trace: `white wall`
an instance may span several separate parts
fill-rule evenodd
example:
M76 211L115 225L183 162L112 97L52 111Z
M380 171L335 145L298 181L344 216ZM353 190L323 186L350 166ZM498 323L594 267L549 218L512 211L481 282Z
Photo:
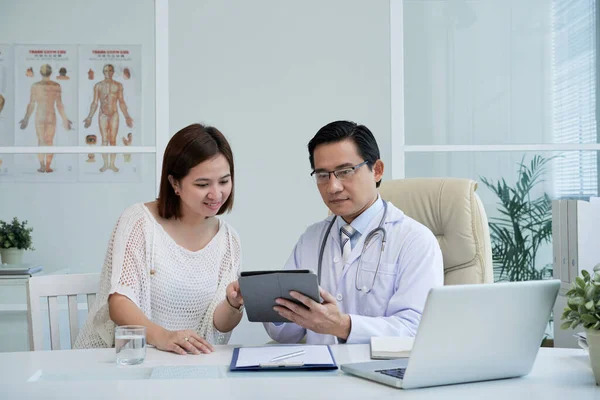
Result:
M384 161L389 162L387 179L391 170L390 137L390 102L389 1L332 0L284 1L275 0L247 1L223 1L172 0L170 4L170 124L172 133L192 122L200 121L216 126L230 139L236 162L236 187L234 212L225 218L239 231L242 242L243 270L281 269L297 239L307 226L326 216L326 209L311 178L306 144L322 125L338 119L350 119L367 125L377 138ZM268 338L261 325L249 323L246 318L234 332L231 343L264 343Z
M154 155L143 155L142 182L112 184L88 183L0 183L0 220L9 220L14 216L27 220L34 229L33 236L35 251L26 253L24 261L42 264L47 272L68 268L73 272L85 272L100 271L111 231L120 213L128 206L136 202L151 200L154 196L155 182L155 168ZM152 0L125 2L117 0L108 0L98 3L73 0L56 3L39 0L0 0L0 42L23 44L141 44L143 56L142 80L144 84L143 119L144 145L155 144L154 79L154 8ZM25 312L4 313L0 311L0 350L26 350ZM0 287L0 310L10 308L15 304L25 304L24 286ZM76 121L85 117L75 115L71 117L76 127ZM0 132L4 135L13 135L15 132Z

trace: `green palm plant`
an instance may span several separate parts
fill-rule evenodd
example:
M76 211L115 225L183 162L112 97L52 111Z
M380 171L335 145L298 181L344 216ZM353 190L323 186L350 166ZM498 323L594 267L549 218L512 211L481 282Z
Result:
M543 181L546 166L555 157L545 158L536 154L528 165L524 164L525 156L520 161L518 171L518 179L514 186L508 185L503 177L497 183L480 176L481 181L499 198L498 210L502 216L490 218L489 226L492 243L492 256L496 281L521 281L545 279L552 277L552 264L548 263L539 268L536 264L536 258L538 251L543 244L550 243L552 238L551 201L546 193L536 198L532 198L531 193L533 188Z

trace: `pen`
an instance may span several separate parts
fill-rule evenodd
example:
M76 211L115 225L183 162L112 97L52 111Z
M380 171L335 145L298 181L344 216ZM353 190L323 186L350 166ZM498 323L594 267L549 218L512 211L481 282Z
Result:
M272 358L270 361L270 362L274 362L283 360L301 355L305 353L305 350L302 350L287 354L286 354Z

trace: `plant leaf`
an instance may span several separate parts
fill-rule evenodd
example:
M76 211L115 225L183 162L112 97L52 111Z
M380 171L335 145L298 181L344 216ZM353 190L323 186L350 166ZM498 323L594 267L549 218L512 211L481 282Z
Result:
M591 299L592 303L593 303L593 299L597 290L595 285L587 285L584 291L586 300L587 299Z
M590 323L592 324L598 322L598 319L594 316L590 314L583 314L585 315L581 315L581 320L586 323Z
M576 296L578 297L573 297L568 299L568 304L571 305L579 306L584 304L585 303L585 299L582 297Z
M585 308L588 310L590 310L594 309L594 302L595 301L591 300L589 301L585 304Z
M564 329L569 329L570 325L571 327L571 323L572 322L568 321L561 324L561 329L566 330Z

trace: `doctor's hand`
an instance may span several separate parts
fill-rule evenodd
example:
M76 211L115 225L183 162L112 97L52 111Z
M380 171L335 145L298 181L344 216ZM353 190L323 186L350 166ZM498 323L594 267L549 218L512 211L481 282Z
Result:
M232 282L227 286L226 291L226 299L233 308L239 309L244 303L242 295L240 289L238 280Z
M320 287L320 296L324 299L323 303L318 303L303 294L293 291L290 292L290 296L301 302L305 307L288 300L281 298L276 299L277 306L273 309L282 316L306 329L322 334L330 334L342 339L346 340L350 334L351 324L350 316L339 311L335 297Z

